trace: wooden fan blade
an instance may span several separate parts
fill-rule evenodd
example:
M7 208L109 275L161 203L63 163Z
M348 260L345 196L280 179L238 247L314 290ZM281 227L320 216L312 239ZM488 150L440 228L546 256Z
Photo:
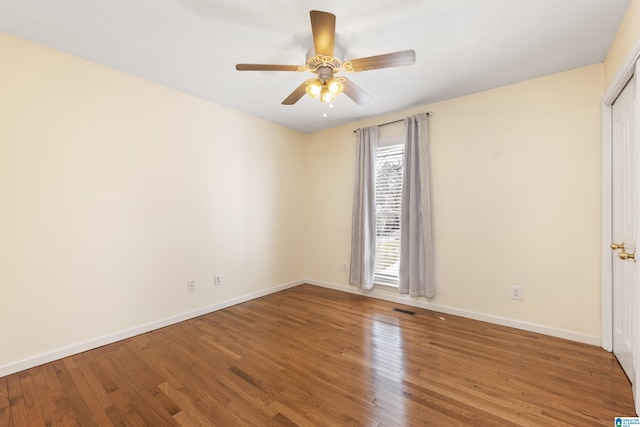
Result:
M330 13L319 11L310 11L311 22L315 53L318 55L334 56L335 31L336 16Z
M385 68L409 65L413 65L415 62L415 51L411 49L391 53L374 56L352 60L350 61L354 71L362 71Z
M299 66L293 65L286 65L264 64L236 64L236 70L243 71L298 71Z
M353 100L355 102L360 105L366 104L372 97L350 80L345 77L341 77L345 80L342 82L343 86L343 93Z
M306 88L307 84L308 83L304 82L294 90L286 99L282 101L282 105L293 105L299 100L306 94Z

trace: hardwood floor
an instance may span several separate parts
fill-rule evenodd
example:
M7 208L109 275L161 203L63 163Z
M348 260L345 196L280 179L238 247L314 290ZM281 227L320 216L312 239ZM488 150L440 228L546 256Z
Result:
M228 426L545 426L612 426L614 416L635 416L630 384L613 356L600 348L307 285L303 285L175 325L5 377L0 378L0 426L184 426L205 425ZM392 311L395 306L416 312L415 316Z

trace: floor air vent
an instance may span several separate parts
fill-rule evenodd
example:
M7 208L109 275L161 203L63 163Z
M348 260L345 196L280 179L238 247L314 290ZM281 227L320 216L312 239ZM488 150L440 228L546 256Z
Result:
M402 309L398 308L393 308L393 311L399 312L404 314L413 315L411 316L416 315L416 313L412 311Z

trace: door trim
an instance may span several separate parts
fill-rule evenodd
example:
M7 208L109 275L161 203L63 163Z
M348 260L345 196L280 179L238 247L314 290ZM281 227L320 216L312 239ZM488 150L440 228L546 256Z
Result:
M603 104L601 121L602 125L602 163L601 167L602 173L602 208L601 217L602 221L601 232L601 347L609 352L613 352L613 303L611 250L609 245L612 240L612 190L612 156L611 152L612 148L612 104Z

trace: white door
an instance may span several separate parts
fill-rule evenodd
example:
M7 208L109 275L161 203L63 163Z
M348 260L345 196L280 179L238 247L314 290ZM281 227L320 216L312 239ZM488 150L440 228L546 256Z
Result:
M612 248L613 334L613 351L631 382L635 381L636 370L634 353L636 342L636 298L637 264L634 258L637 247L638 197L639 186L637 184L638 149L634 135L635 122L634 106L636 79L634 75L612 106L612 235L613 239Z

